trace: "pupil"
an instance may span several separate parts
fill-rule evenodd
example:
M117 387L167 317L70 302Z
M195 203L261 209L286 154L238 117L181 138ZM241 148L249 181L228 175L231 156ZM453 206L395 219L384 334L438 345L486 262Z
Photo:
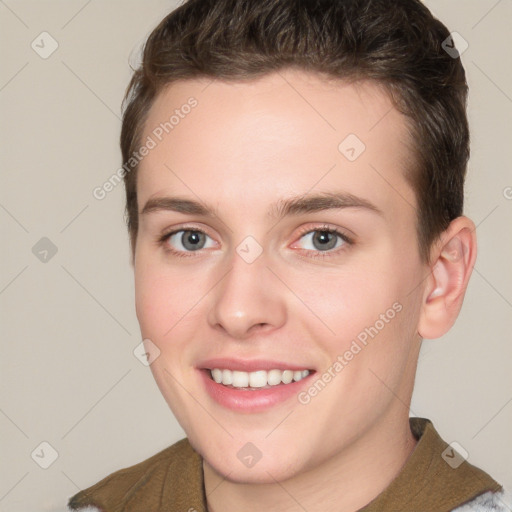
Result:
M321 248L325 249L327 248L329 249L334 247L336 242L336 238L335 238L334 234L327 231L319 231L317 235L314 236L313 240L319 242L321 247ZM334 244L331 243L328 247L329 242L332 242L334 239Z
M200 238L202 233L190 231L184 231L182 238L182 243L184 247L190 250L194 250L201 249L204 244L204 242L201 244Z

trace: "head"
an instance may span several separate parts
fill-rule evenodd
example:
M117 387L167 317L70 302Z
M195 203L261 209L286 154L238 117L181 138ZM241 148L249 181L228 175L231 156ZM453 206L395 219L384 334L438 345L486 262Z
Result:
M469 136L465 110L467 89L462 65L440 47L450 32L417 0L358 0L311 2L231 0L189 0L165 18L147 39L140 68L135 71L127 92L121 139L123 159L132 169L125 174L126 212L135 271L137 311L143 337L156 346L160 354L150 366L160 389L194 446L220 473L234 471L231 479L265 481L269 473L282 479L304 471L372 436L377 440L379 427L406 418L421 338L437 338L450 328L458 314L475 256L474 225L462 215L464 178L469 152ZM241 411L220 406L205 390L204 377L209 359L217 357L282 361L310 371L308 385L293 399L259 410ZM236 453L250 441L264 456L255 468L244 467ZM132 158L147 141L153 143L142 160ZM326 241L331 256L312 258ZM335 418L344 419L338 430L331 429ZM294 418L275 428L288 413Z
M145 45L142 64L135 72L128 87L121 139L122 159L126 164L143 143L141 135L150 109L159 93L172 82L200 77L232 81L247 81L290 66L350 82L367 80L380 85L390 97L394 107L405 116L408 125L411 160L405 175L417 198L417 241L422 259L427 261L431 244L463 210L464 181L469 153L469 133L466 112L467 88L464 69L459 59L453 59L440 45L450 34L447 28L435 18L419 0L365 0L312 3L263 1L257 2L232 0L210 1L199 0L186 2L166 17L152 32ZM137 192L137 164L125 176L127 222L133 254L135 249L138 227Z

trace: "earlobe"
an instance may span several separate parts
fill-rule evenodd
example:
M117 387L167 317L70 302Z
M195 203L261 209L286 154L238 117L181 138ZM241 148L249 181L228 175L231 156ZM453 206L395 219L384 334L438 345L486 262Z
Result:
M433 247L430 268L430 274L425 287L421 314L418 329L419 335L423 338L431 339L438 338L447 332L453 325L460 311L469 280L476 258L476 239L474 222L465 217L459 217L452 221L447 229L442 234L437 244Z

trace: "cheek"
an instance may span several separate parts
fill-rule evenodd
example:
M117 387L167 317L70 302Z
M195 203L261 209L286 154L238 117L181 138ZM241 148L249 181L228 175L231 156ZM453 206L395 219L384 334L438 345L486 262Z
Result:
M307 297L306 303L316 315L306 315L305 326L328 354L328 364L332 364L339 356L343 356L343 363L353 368L370 367L380 368L384 374L402 369L409 357L410 344L415 334L419 312L418 293L411 293L417 280L414 276L417 272L404 262L395 261L387 254L370 262L361 260L358 265L351 265L348 269L331 273L330 275L302 280L299 296ZM323 324L321 337L318 326ZM370 374L368 378L375 379Z
M174 275L163 267L155 258L149 258L141 251L135 265L135 298L136 312L143 336L159 340L171 334L173 327L179 319L179 312L184 290L178 276Z
M172 310L169 310L169 304L175 303L175 299L172 295L172 288L169 288L164 279L158 277L155 272L148 267L142 270L136 268L135 277L135 296L136 312L143 337L148 338L160 338L164 332L172 326Z
M163 257L148 255L146 259L142 250L140 256L135 265L135 299L136 313L143 337L151 339L160 346L162 350L177 346L180 339L185 339L187 333L197 328L200 314L204 314L201 308L201 299L208 293L208 282L204 276L183 267L170 265L161 259Z
M378 320L380 315L386 313L398 299L394 284L384 273L375 274L366 270L356 270L352 267L350 270L338 272L326 275L321 278L315 277L305 281L302 277L301 296L305 297L308 306L329 329L331 333L344 343L356 336L366 327L372 325Z

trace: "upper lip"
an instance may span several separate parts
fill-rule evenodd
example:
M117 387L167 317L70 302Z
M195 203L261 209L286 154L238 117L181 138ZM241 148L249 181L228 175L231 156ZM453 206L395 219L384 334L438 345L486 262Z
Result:
M211 359L205 360L197 364L197 367L201 369L212 369L216 368L221 369L228 369L234 371L238 371L251 372L259 370L264 370L268 371L273 369L290 370L296 371L299 370L310 369L307 365L293 364L287 362L272 360L254 359L250 360L246 360L230 358L215 358Z

